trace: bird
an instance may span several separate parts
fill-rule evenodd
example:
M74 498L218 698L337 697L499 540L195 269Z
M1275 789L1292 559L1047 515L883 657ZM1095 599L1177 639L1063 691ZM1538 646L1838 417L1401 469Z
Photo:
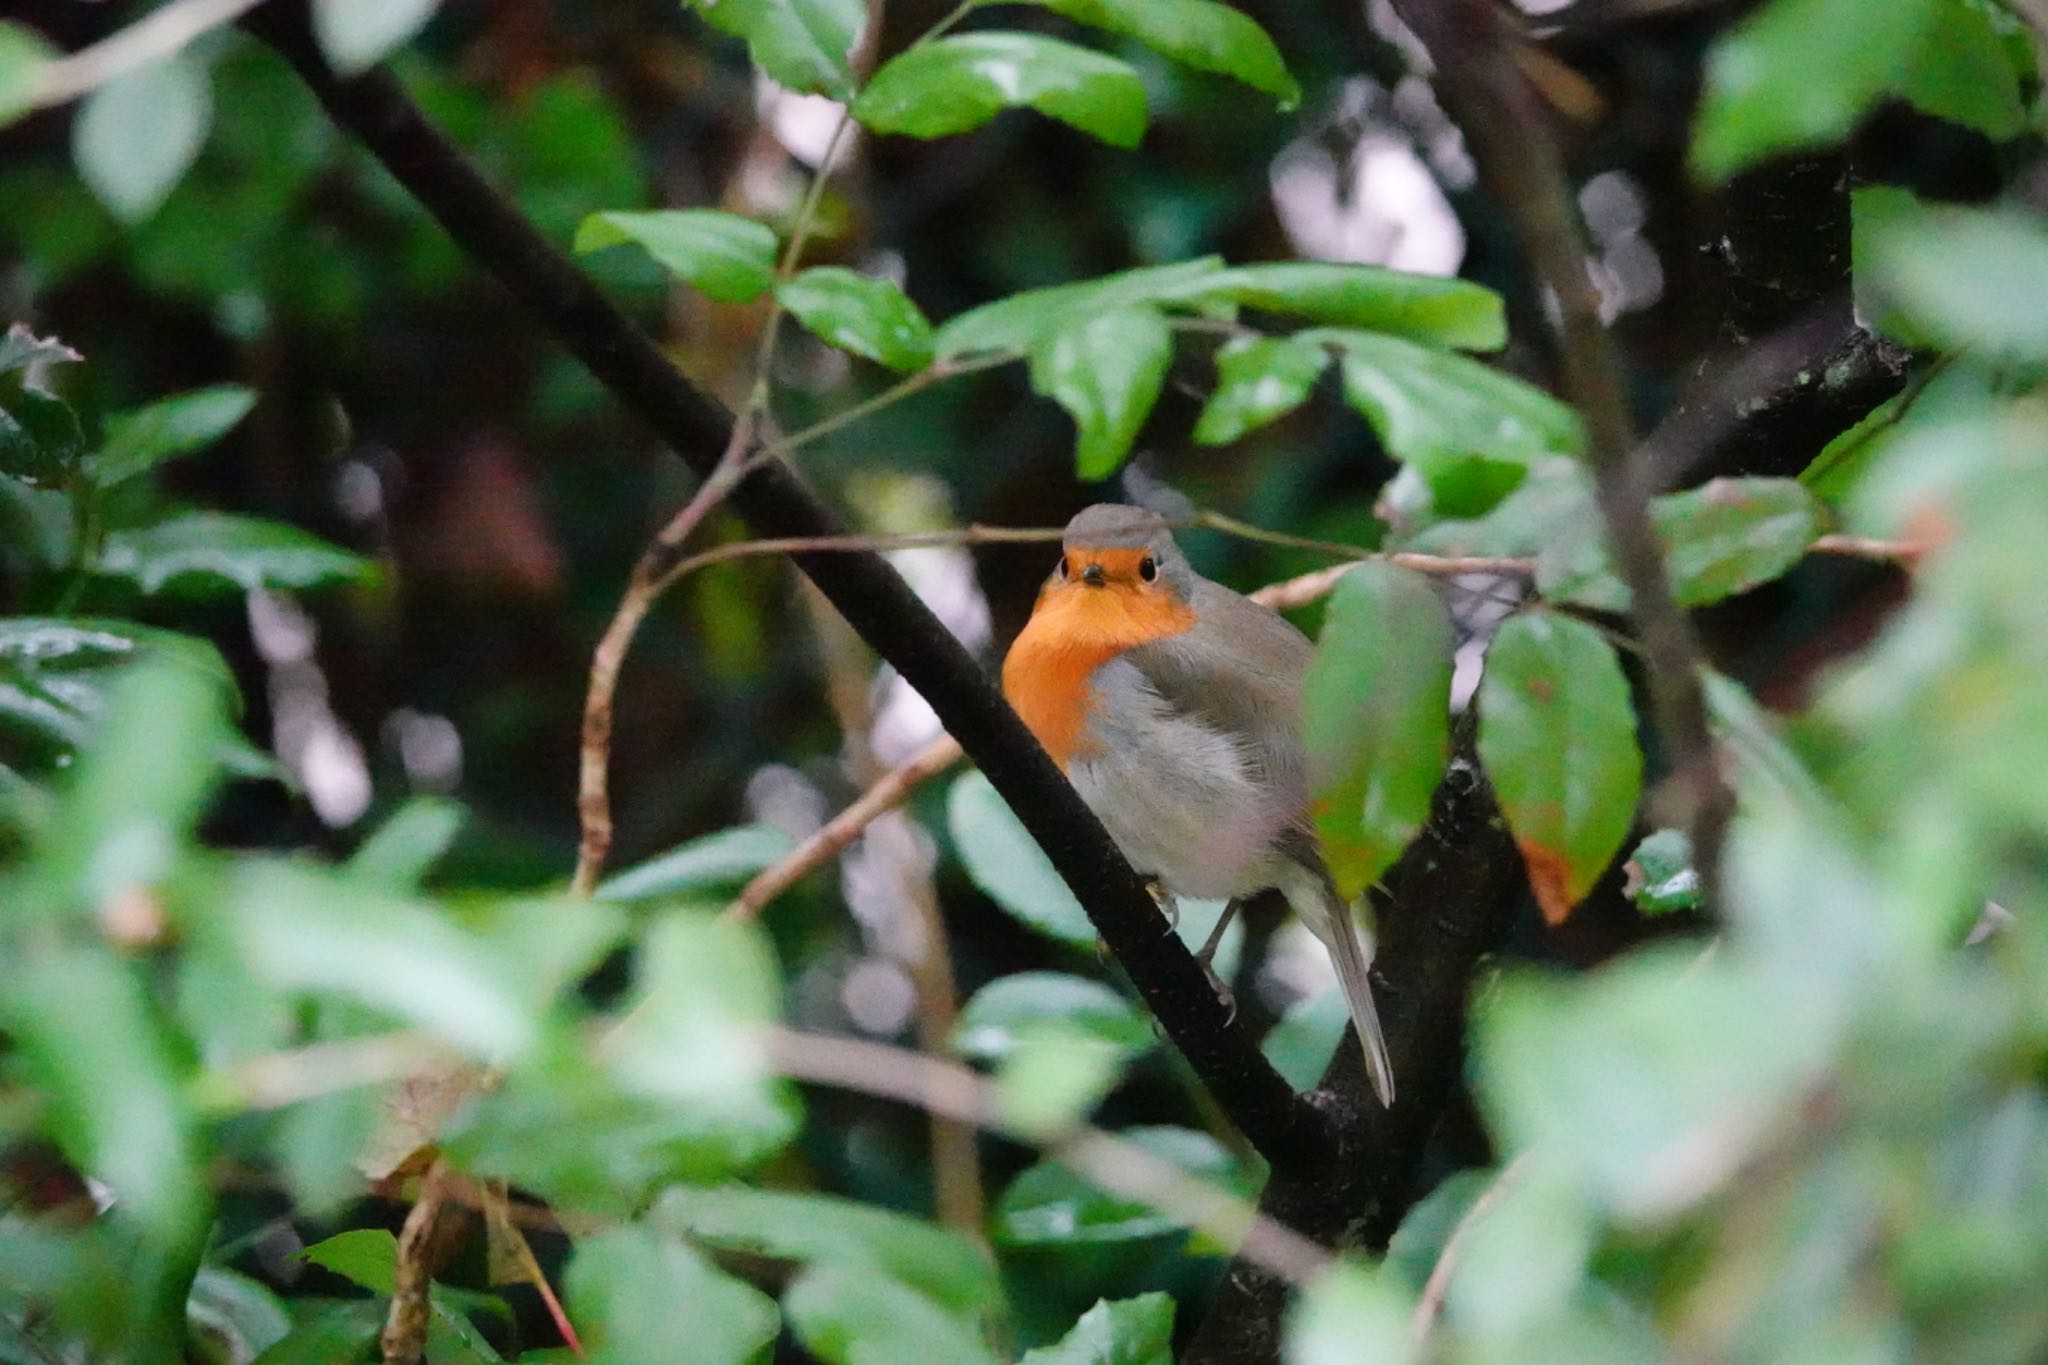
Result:
M1180 550L1165 519L1144 508L1103 502L1083 509L1065 527L1060 556L1037 596L1031 616L1004 657L1004 695L1137 871L1172 896L1227 900L1231 905L1274 887L1329 950L1378 1100L1391 1107L1396 1086L1368 976L1370 955L1350 906L1340 894L1318 849L1311 812L1312 763L1302 735L1303 683L1315 650L1306 636L1277 613L1197 573Z

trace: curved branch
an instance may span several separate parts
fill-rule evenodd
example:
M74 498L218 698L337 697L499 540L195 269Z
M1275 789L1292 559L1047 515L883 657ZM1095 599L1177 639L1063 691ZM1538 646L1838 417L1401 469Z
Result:
M971 657L882 559L875 555L796 553L791 557L865 640L918 691L1009 802L1067 882L1167 1033L1249 1141L1278 1169L1321 1168L1334 1154L1321 1112L1295 1095L1217 998L1179 938L1162 932L1156 907L1109 837ZM679 374L668 359L490 184L442 131L429 122L392 75L379 67L347 80L332 72L311 33L303 0L277 0L243 22L285 57L340 128L359 142L423 205L462 249L497 275L523 308L700 474L708 478L731 435L732 416L721 404ZM837 535L836 519L789 467L766 461L733 491L732 504L758 531L777 538Z

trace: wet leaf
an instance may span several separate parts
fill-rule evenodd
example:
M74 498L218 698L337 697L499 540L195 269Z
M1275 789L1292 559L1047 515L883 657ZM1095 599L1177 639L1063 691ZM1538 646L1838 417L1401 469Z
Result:
M85 442L77 416L67 403L35 387L26 387L0 407L0 474L37 488L59 489L71 486L85 452Z
M573 247L580 255L626 244L639 247L667 270L718 302L746 302L762 296L773 284L777 246L776 234L766 225L741 215L715 210L687 209L638 212L610 211L587 215L577 229Z
M1499 350L1507 336L1502 298L1493 291L1464 279L1416 274L1367 265L1301 261L1238 266L1224 270L1198 298L1295 317L1327 326L1390 334L1430 345L1482 351Z
M1127 36L1173 60L1192 68L1228 76L1274 96L1284 110L1293 108L1299 101L1300 89L1269 36L1257 23L1233 7L1208 0L1031 0L1077 22Z
M1667 829L1655 832L1640 843L1626 865L1627 880L1623 890L1647 916L1682 910L1696 910L1703 904L1698 871L1693 867L1691 843L1683 831Z
M830 345L903 372L924 369L933 359L932 327L918 308L894 282L831 266L805 270L777 289L778 300L809 330Z
M1084 481L1106 480L1123 463L1161 392L1172 355L1172 335L1162 315L1150 308L1132 308L1106 313L1052 336L1032 352L1030 370L1034 390L1061 403L1077 425L1076 473Z
M1323 348L1284 338L1235 338L1217 352L1218 382L1194 429L1194 440L1205 445L1224 445L1273 421L1300 406L1312 392L1330 357Z
M745 40L754 61L781 86L794 91L828 95L842 102L853 94L849 56L867 20L867 9L861 0L685 0L686 4L718 30Z
M879 69L852 105L853 116L873 132L930 138L965 132L981 126L1007 108L1029 107L1120 148L1136 147L1146 125L1145 91L1135 71L1126 63L1062 41L1019 32L988 32L949 36L902 53Z
M168 460L201 449L222 437L245 417L257 400L254 391L239 385L221 385L181 394L114 417L108 422L105 444L90 464L92 481L102 488L115 486Z
M98 573L127 580L148 595L172 586L210 592L272 588L311 588L364 580L373 573L373 563L286 524L224 513L190 512L171 516L150 526L109 533L95 566Z
M1426 477L1459 462L1478 459L1530 463L1549 455L1578 453L1583 443L1583 432L1573 409L1518 379L1466 357L1436 350L1400 338L1363 332L1325 330L1301 334L1301 339L1325 341L1339 349L1346 401L1369 420L1392 457L1421 466Z

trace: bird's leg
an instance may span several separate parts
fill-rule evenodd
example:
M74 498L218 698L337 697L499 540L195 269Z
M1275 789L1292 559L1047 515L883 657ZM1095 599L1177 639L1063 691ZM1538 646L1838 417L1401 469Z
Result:
M1167 922L1169 933L1177 931L1180 915L1177 900L1157 877L1146 879L1146 888Z
M1195 955L1218 998L1228 1008L1230 1021L1234 1023L1237 1015L1237 1007L1233 992L1212 966L1212 960L1226 931L1240 909L1241 900L1233 899L1228 901L1202 946Z

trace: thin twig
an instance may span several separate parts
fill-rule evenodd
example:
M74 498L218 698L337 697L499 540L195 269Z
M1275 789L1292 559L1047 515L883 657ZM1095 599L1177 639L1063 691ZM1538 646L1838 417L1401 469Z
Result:
M231 23L253 8L261 0L173 0L95 44L48 63L41 70L27 98L27 108L45 108L69 102L146 65L173 57L198 37Z
M1239 1253L1299 1288L1314 1278L1331 1260L1328 1252L1286 1227L1259 1214L1248 1202L1208 1184L1142 1147L1100 1129L1079 1125L1052 1139L1019 1131L1002 1117L993 1085L969 1068L889 1045L775 1027L764 1036L771 1065L784 1076L900 1101L1045 1148L1050 1156L1105 1190L1181 1217L1221 1240L1240 1243Z
M417 1198L402 1226L397 1245L393 1294L380 1344L385 1365L421 1365L431 1313L432 1251L433 1234L447 1196L447 1161L437 1157L423 1176Z
M1516 1157L1474 1201L1450 1232L1424 1286L1411 1320L1411 1343L1418 1351L1434 1326L1457 1266L1459 1256L1471 1232L1499 1203L1520 1178L1528 1159L1526 1153Z

